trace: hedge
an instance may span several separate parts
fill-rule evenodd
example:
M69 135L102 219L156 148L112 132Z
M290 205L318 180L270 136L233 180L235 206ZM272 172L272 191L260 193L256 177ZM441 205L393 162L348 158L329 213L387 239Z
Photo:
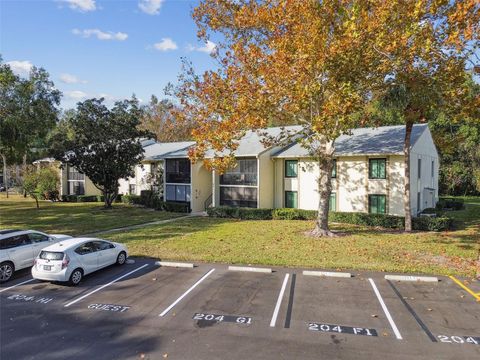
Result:
M65 202L104 202L104 196L102 195L62 195L62 201ZM115 200L115 202L121 202L122 196L121 194L118 194Z
M450 198L440 198L436 205L436 209L439 210L460 210L464 208L464 200L459 198L454 198L456 199Z
M122 202L130 204L141 205L158 210L171 212L186 213L190 212L190 203L164 202L162 199L155 196L149 191L142 191L140 195L123 195Z
M97 202L97 196L95 195L78 195L77 198L77 202Z
M453 224L453 219L446 217L417 217L412 219L412 226L413 230L426 231L445 231L451 229Z
M210 217L225 218L236 218L244 220L314 220L317 216L317 211L287 208L275 209L240 208L221 206L207 209L207 213ZM329 212L329 220L332 222L396 229L404 229L404 217L390 215L362 213L342 212ZM412 225L414 230L431 231L442 231L450 229L452 225L452 219L445 217L438 217L434 218L426 217L421 217L417 218L413 218L413 224Z

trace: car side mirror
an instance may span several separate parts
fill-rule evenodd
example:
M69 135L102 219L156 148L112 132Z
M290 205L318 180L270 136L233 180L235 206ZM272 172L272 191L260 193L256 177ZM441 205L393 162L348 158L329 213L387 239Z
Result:
M50 237L48 237L48 241L54 241L55 239L56 238Z

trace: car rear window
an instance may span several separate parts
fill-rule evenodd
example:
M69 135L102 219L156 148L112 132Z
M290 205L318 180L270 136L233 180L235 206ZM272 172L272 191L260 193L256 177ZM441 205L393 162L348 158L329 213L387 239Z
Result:
M45 251L41 251L40 255L40 259L47 260L63 260L64 254L63 252L57 252Z

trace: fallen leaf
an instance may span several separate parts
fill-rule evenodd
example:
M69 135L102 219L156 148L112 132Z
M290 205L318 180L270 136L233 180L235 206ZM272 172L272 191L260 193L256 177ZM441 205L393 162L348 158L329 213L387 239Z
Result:
M379 316L376 314L372 314L371 317L376 318Z
M168 353L164 353L166 354L163 354L163 358L167 358L168 357Z

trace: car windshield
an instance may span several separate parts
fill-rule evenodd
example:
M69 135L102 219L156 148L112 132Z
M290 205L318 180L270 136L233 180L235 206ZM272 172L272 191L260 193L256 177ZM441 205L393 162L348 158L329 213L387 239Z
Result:
M47 260L63 260L64 254L63 252L57 252L45 251L41 251L40 255L40 259Z

